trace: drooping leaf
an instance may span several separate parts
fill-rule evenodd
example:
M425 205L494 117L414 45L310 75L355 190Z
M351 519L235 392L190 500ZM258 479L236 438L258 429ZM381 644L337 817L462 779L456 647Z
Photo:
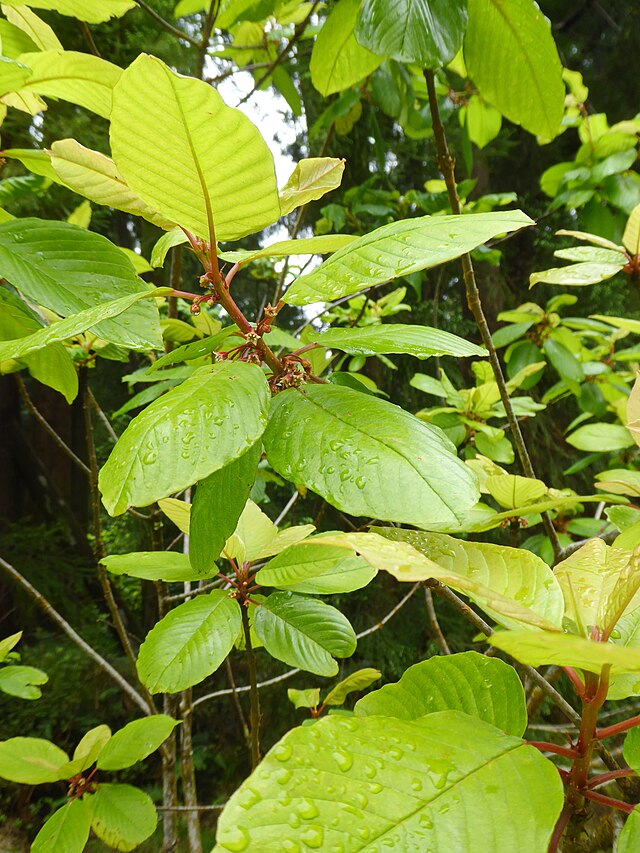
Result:
M610 664L614 673L640 672L640 648L624 648L609 642L599 643L571 634L565 634L557 632L520 630L495 632L487 639L490 644L501 649L523 663L536 667L548 664L573 667L599 674L604 665Z
M582 262L563 267L550 269L530 275L530 286L540 283L549 284L556 284L566 286L585 286L601 282L610 278L622 269L626 262L622 255L618 263L606 263Z
M552 140L559 132L564 106L565 88L562 78L562 68L548 22L536 5L527 0L469 0L468 7L469 20L464 40L464 56L469 75L485 100L497 107L505 116L530 132Z
M232 648L241 628L241 615L238 603L222 590L214 591L185 602L167 613L148 634L140 649L137 666L140 679L152 693L163 692L177 692L198 683L211 674L220 666Z
M144 506L205 478L240 456L261 437L266 424L269 391L263 372L258 366L245 363L221 362L199 368L189 379L154 402L131 422L119 440L100 473L99 485L107 511L114 516L123 513L129 505Z
M475 851L480 838L484 849L497 853L519 850L544 853L563 803L562 785L555 767L534 748L480 720L449 710L413 721L376 717L351 718L327 717L310 727L293 728L269 753L251 777L234 793L219 819L216 852L313 847L324 851L341 847L351 853L368 853L383 843L391 850Z
M382 62L384 57L372 52L357 42L354 31L359 7L359 0L339 0L324 24L314 43L310 64L311 79L314 86L324 97L349 88L372 73Z
M6 694L29 700L39 699L43 693L39 688L49 680L47 674L41 670L30 666L23 666L13 665L0 669L0 690Z
M15 782L33 785L57 781L65 778L64 771L69 759L66 753L49 741L44 739L28 737L15 737L10 739L0 742L0 778Z
M455 522L462 513L476 502L479 495L474 476L454 453L455 448L438 428L422 422L405 411L386 402L340 386L315 385L280 393L273 402L269 425L264 437L265 449L270 462L277 472L316 491L329 503L350 514L420 524L434 521Z
M120 77L122 70L118 66L90 54L64 50L50 50L21 55L20 61L29 67L32 72L20 90L65 100L83 107L105 118L109 118L112 106L112 92Z
M322 332L313 332L308 335L309 341L314 341L328 348L335 348L351 354L368 356L380 353L404 353L423 359L438 355L487 357L487 353L485 349L448 332L425 326L384 323L386 324L351 328L337 328Z
M51 27L37 16L31 9L21 3L2 3L1 8L8 21L24 32L34 42L36 47L42 50L62 49L62 45Z
M293 172L279 193L280 199L281 215L286 215L296 208L323 197L327 193L341 185L345 163L344 159L325 157L301 159L296 165Z
M227 107L215 89L202 81L177 75L157 58L142 54L124 72L114 91L110 134L113 157L116 167L132 191L161 214L200 237L211 240L234 240L260 230L278 219L280 212L272 155L257 129L240 111Z
M233 534L226 543L224 550L225 555L241 562L247 561L251 562L273 556L296 544L310 535L316 528L312 525L299 525L280 531L264 512L252 501L248 500Z
M204 576L197 573L192 567L188 555L173 551L164 552L153 551L151 552L135 552L128 554L107 556L101 561L110 572L117 575L127 575L147 580L160 580L170 583L186 582L199 579ZM215 574L218 570L212 565L210 574Z
M134 0L30 0L29 6L37 9L48 10L53 10L63 15L71 16L88 23L102 23L114 17L120 17L135 6ZM24 5L23 0L4 0L3 6L10 7L20 7Z
M624 449L633 445L633 438L629 430L620 424L594 423L579 427L566 438L567 443L579 450L590 452L604 452Z
M269 654L287 664L319 675L330 676L338 673L338 665L334 657L349 657L356 649L356 638L353 629L347 619L337 610L321 601L286 592L277 592L270 595L256 611L254 619L255 632Z
M151 835L155 829L157 822L157 814L153 802L146 793L132 786L123 784L100 784L90 803L91 813L91 828L96 835L110 847L118 851L131 851Z
M89 838L91 821L91 811L89 802L82 799L76 799L69 802L55 812L46 822L34 840L31 848L31 853L55 853L60 850L66 853L82 853Z
M24 337L0 343L0 361L7 359L22 359L53 344L69 339L124 313L138 302L154 296L156 292L148 291L142 291L86 309L52 324ZM130 326L130 320L125 318L121 322L124 327ZM137 340L138 348L141 342Z
M422 67L433 69L446 65L459 52L467 23L467 0L388 0L364 0L361 6L356 27L356 36L360 44L379 54L388 55L401 62L415 63Z
M495 658L490 658L472 651L442 657L436 656L412 666L404 672L400 680L370 693L358 701L354 709L356 716L379 716L410 720L414 720L437 711L457 710L490 723L509 735L522 736L527 726L526 702L522 685L514 668Z
M514 211L471 214L460 216L430 216L398 221L381 227L359 238L350 245L338 251L313 271L298 278L285 294L284 300L291 305L304 305L316 302L334 300L381 282L444 263L472 250L498 234L511 232L533 224L532 220L519 210Z
M352 673L344 679L339 682L325 697L323 701L323 705L342 705L350 693L362 691L381 678L381 672L373 668L363 668Z
M315 594L333 594L350 592L366 586L378 572L360 558L352 556L345 556L344 549L322 544L322 537L314 537L287 549L271 560L256 574L256 581L262 585L300 593Z
M240 457L198 483L192 505L190 520L189 558L193 569L202 576L215 570L215 561L219 556L228 538L234 531L248 498L255 479L262 448L259 440Z
M190 522L191 504L181 500L173 498L166 498L158 501L158 506L162 511L178 528L182 533L189 534L190 528Z
M75 192L97 203L140 216L165 229L175 228L175 224L149 206L131 191L117 169L112 159L103 154L84 147L74 139L56 140L51 147L51 164L58 179ZM180 236L186 240L184 233L180 231Z
M104 237L68 223L27 218L0 223L0 274L35 303L48 307L63 317L89 309L99 312L102 305L133 294L148 294L152 288L137 277L130 262L122 252ZM142 350L162 346L156 305L149 300L144 300L117 321L101 322L99 317L91 324L96 335L115 344Z
M116 771L129 767L145 758L157 749L169 736L179 722L166 715L162 714L155 714L148 717L132 721L115 733L101 751L97 761L98 770Z
M260 258L274 258L287 257L292 255L321 254L331 253L351 244L358 238L354 235L338 234L330 234L292 240L280 241L262 248L253 250L240 250L228 252L219 252L218 257L223 260L232 263L245 263Z

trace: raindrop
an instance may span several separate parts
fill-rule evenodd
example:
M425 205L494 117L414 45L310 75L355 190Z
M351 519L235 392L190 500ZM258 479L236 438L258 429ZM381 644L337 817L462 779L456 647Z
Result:
M246 850L250 842L250 836L245 828L237 827L231 827L227 830L223 832L219 838L219 842L221 846L232 853L241 853Z
M318 825L313 825L306 829L300 836L301 839L306 846L313 849L320 849L324 840L324 831L322 827Z

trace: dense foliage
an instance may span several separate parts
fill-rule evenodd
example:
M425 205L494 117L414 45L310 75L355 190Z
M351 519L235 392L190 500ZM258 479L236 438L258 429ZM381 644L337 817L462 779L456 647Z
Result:
M637 519L640 386L636 284L640 273L640 176L635 168L640 122L621 97L607 103L605 48L633 49L634 9L572 11L527 0L340 0L332 3L260 0L35 0L28 6L10 0L1 6L0 353L3 518L0 598L5 614L0 648L2 849L65 853L87 850L292 851L536 851L636 850L640 843L640 640L640 523ZM606 24L592 69L593 15Z

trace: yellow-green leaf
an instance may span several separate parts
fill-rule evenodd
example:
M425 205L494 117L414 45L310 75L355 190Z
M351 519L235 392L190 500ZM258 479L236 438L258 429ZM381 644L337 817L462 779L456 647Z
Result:
M88 23L102 23L114 17L120 17L136 5L134 0L29 0L29 6L39 9L55 11L62 15L71 16ZM2 7L20 7L24 6L24 0L6 0Z
M540 499L547 494L547 486L541 480L514 475L492 475L486 478L485 486L489 494L505 509L517 508Z
M631 255L635 256L640 253L640 204L633 208L626 224L622 240L625 247Z
M286 215L296 208L309 202L320 198L340 185L343 176L345 160L336 158L322 157L320 158L307 158L298 162L293 172L280 192L280 203L282 215Z
M202 81L177 75L158 59L142 53L124 73L115 89L111 125L111 143L114 162L130 188L149 205L171 220L200 237L212 240L234 240L260 230L279 218L280 212L273 158L259 131L240 111L228 107L214 89Z
M20 29L30 37L38 48L44 51L49 50L62 50L63 46L50 26L39 18L29 7L21 4L13 6L4 3L0 7L8 21Z

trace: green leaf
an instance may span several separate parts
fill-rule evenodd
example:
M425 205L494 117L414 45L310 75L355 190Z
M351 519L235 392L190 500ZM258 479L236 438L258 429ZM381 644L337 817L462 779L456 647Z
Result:
M119 440L100 473L99 486L106 509L112 515L122 514L130 505L144 506L205 478L240 456L261 437L266 424L269 390L263 372L258 366L239 362L222 362L199 368L189 379L154 402L131 422Z
M326 696L323 701L323 705L342 705L350 693L362 691L381 678L381 671L371 668L363 668L352 673L344 679L339 682Z
M567 260L578 262L611 263L617 264L625 257L619 251L595 246L588 246L586 247L574 247L555 251L554 256Z
M539 500L548 494L548 488L542 480L517 475L501 474L488 476L485 480L484 485L488 493L504 508L512 509L521 507Z
M170 229L176 227L174 223L150 207L130 189L118 171L112 159L103 154L83 146L74 139L65 139L53 142L51 149L51 165L57 178L75 192L98 204L106 206L142 217L164 229ZM180 231L180 242L186 242L186 236ZM164 235L163 239L168 239L169 235ZM151 264L157 266L162 264Z
M126 296L148 294L152 288L136 276L134 268L124 254L104 237L68 223L26 218L0 223L0 274L35 303L48 307L63 317L89 309L99 312L102 303L109 303ZM150 300L132 308L126 316L117 320L99 323L100 317L93 322L95 334L104 340L134 349L145 350L162 347L157 308ZM90 326L84 326L80 331L84 331Z
M633 853L640 848L640 808L636 807L626 820L623 828L618 838L616 847L617 853Z
M623 469L612 469L596 474L596 488L602 489L610 493L628 495L632 497L640 497L640 472ZM609 517L621 531L640 518L633 509L622 508L623 513L630 513L629 518L634 519L621 528L616 519L615 521L610 513ZM619 511L616 509L614 513Z
M601 282L610 278L620 271L627 261L622 255L618 263L605 263L583 262L559 268L554 268L532 274L530 278L530 286L540 283L549 284L557 284L565 286L585 286Z
M29 5L35 8L45 10L53 10L60 14L74 17L89 23L102 23L114 17L120 17L135 6L134 0L30 0ZM24 0L3 0L3 5L9 7L22 6Z
M304 539L315 531L315 526L311 525L296 526L280 531L269 518L252 500L248 500L233 534L226 543L224 550L225 555L241 562L247 561L251 562L278 554L293 545Z
M467 595L502 625L519 628L522 624L560 628L564 607L561 590L550 568L541 558L529 551L489 543L458 540L445 534L387 528L375 528L381 535L395 543L410 546L431 564L421 567L416 561L407 560L405 568L402 561L408 559L400 552L395 563L392 550L385 555L390 565L378 567L389 571L400 580L422 580L433 577ZM364 534L346 534L359 550L357 539Z
M478 95L472 95L467 102L464 116L469 140L482 149L499 135L502 125L502 116L499 110L487 103Z
M86 770L92 766L111 737L111 729L106 725L102 724L89 730L82 738L74 751L73 758L66 769L69 777Z
M252 260L265 257L270 258L279 258L294 255L321 254L331 253L351 244L358 238L353 235L337 234L328 234L309 238L281 241L259 249L251 250L240 250L228 252L219 252L218 257L230 263L247 263Z
M197 684L216 670L228 655L241 629L241 615L238 603L222 590L214 591L185 602L172 610L158 622L148 634L140 649L137 665L139 677L152 693L165 692L177 692Z
M640 772L640 728L635 727L631 729L626 735L623 746L623 756L626 762L636 773Z
M42 693L38 685L45 684L48 680L47 674L41 670L30 666L11 665L0 669L0 690L6 694L29 700L34 700L40 698Z
M438 428L422 422L405 411L389 403L344 387L325 385L308 385L304 389L281 392L273 401L269 424L264 437L265 450L272 466L281 475L314 490L332 505L353 515L419 524L432 522L455 523L461 515L477 501L479 495L474 474L455 456L455 447Z
M91 822L91 809L88 801L77 799L69 802L55 812L46 822L34 840L31 849L31 853L82 853L89 838Z
M160 747L168 737L179 722L163 714L156 714L148 717L132 721L114 734L102 750L97 761L98 770L116 771L129 767L145 758Z
M626 224L622 240L625 247L633 257L640 254L640 203L633 208Z
M172 498L158 500L158 506L162 511L176 526L182 532L188 535L190 528L190 522L191 504L184 501Z
M189 560L194 570L202 576L215 571L215 561L219 556L229 536L233 534L248 498L255 479L262 449L261 441L258 441L240 457L198 483L192 505L190 520Z
M20 88L28 78L30 74L30 70L28 66L3 56L0 59L0 96L3 96Z
M101 561L111 574L122 575L127 575L147 580L160 580L170 583L176 583L197 580L203 577L192 568L188 555L173 551L163 552L154 551L150 552L135 552L128 554L107 556ZM212 565L210 574L217 574L217 568Z
M350 592L366 586L378 572L361 559L353 556L346 556L343 548L323 544L321 537L316 537L288 548L273 559L256 574L257 583L267 586L300 593L319 594L333 594Z
M157 58L142 54L124 72L115 90L110 132L112 152L116 167L134 193L167 218L210 242L234 240L260 230L278 219L280 210L272 155L256 127L239 111L226 106L217 92L205 82L177 75Z
M536 5L528 0L469 0L468 7L469 20L464 40L464 56L469 75L478 88L483 98L501 111L509 120L546 139L553 139L559 131L564 108L565 87L562 78L562 68L548 22Z
M492 645L506 652L521 662L536 667L548 664L573 667L599 674L604 665L611 665L614 673L640 672L640 649L625 647L605 642L595 642L575 635L542 631L519 630L494 632L487 641Z
M91 799L91 828L96 835L110 847L119 851L131 851L145 840L154 832L157 822L157 814L154 804L147 794L133 786L120 784L100 784L96 792Z
M447 64L459 52L467 22L467 0L448 0L444 3L433 0L363 0L356 27L356 35L360 44L379 54L388 55L401 62L415 63L423 67L434 69Z
M327 157L301 159L296 165L293 172L279 193L281 212L283 216L295 209L312 201L321 198L328 192L340 186L344 170L345 160Z
M409 354L421 359L442 355L487 357L487 353L485 349L448 332L426 326L384 323L386 324L351 328L335 328L321 333L312 331L307 337L309 341L314 341L328 348L335 348L351 354L368 356L380 353L400 353Z
M2 46L2 52L3 56L11 59L16 59L22 54L37 50L37 46L30 36L17 26L4 19L0 21L0 42Z
M561 229L555 232L557 236L569 236L592 244L603 248L607 248L625 255L625 247L617 244L601 236L581 231L569 230L565 229Z
M0 662L3 662L7 657L9 653L21 639L23 631L21 631L0 640Z
M53 181L59 181L58 177L52 167L49 153L41 149L23 149L14 148L3 150L3 156L7 158L19 160L28 170L34 174L48 178Z
M187 242L187 238L183 231L179 230L171 230L161 236L154 245L152 251L150 259L150 265L154 268L163 267L167 254L171 248L183 244Z
M69 760L67 754L48 740L28 737L15 737L8 740L0 742L0 778L6 779L10 781L32 785L54 782L65 778L65 770Z
M298 278L285 294L284 301L293 305L304 305L321 301L331 301L376 284L444 263L472 250L498 234L511 232L533 224L532 220L519 210L504 212L497 212L456 216L429 216L397 221L370 232L334 254L315 270Z
M309 688L304 690L290 689L287 690L287 694L289 701L293 704L296 709L305 708L316 708L320 703L320 688Z
M42 50L57 49L62 49L62 45L51 27L43 21L30 9L17 0L14 2L10 1L2 3L2 10L8 21L15 25L33 40L36 47ZM35 7L35 3L29 4Z
M310 847L328 851L341 847L351 853L367 853L377 848L401 851L471 851L480 846L495 853L512 853L516 850L544 853L563 803L562 785L555 767L534 748L484 722L458 712L445 711L412 721L376 717L348 718L329 716L308 727L293 728L268 754L259 767L231 798L219 819L216 852L246 850L280 850Z
M21 360L27 367L31 376L38 381L60 392L70 404L78 394L78 379L76 370L70 355L61 343L49 345L44 351L36 351ZM9 288L0 288L0 341L22 338L42 329L41 323L35 313L15 294Z
M321 601L304 597L288 592L277 592L270 595L256 611L254 621L255 632L269 654L287 664L318 675L331 676L338 673L338 665L334 657L348 657L355 651L356 645L355 633L347 619L337 610Z
M371 74L382 62L385 57L377 55L359 44L356 40L354 30L360 4L359 0L339 0L332 10L316 39L313 47L310 64L311 79L314 86L324 97L349 88Z
M463 712L493 725L510 735L522 736L527 726L526 702L522 685L514 668L495 658L490 658L472 651L442 657L433 657L412 666L404 672L399 682L386 685L359 700L354 709L356 716L379 716L413 720L438 711L450 710Z
M567 443L579 450L591 452L606 452L625 449L634 445L633 439L627 427L618 424L600 423L583 425L566 437Z
M101 323L122 314L141 300L156 296L155 292L145 291L124 296L111 302L107 302L72 315L63 320L58 321L31 334L18 339L0 343L0 361L13 358L22 359L30 354L56 343L76 336ZM122 319L122 326L130 326L130 320Z
M91 54L65 50L51 50L35 53L27 53L21 56L20 61L31 68L31 74L20 90L68 101L83 107L105 118L109 118L112 106L112 92L122 73L122 69L115 65Z

